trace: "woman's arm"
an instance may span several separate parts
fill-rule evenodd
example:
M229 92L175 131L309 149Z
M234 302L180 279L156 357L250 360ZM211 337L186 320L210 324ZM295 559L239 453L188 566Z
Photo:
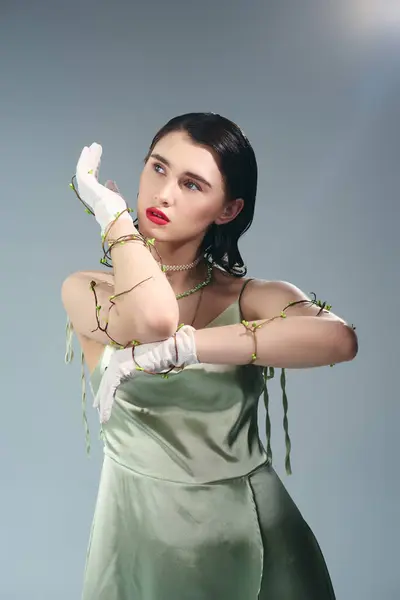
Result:
M265 324L257 330L257 358L253 364L281 368L307 368L328 365L352 360L356 356L358 349L357 337L354 329L334 314L325 310L319 316L320 308L308 302L288 307L285 311L286 318L278 318ZM254 336L241 324L198 330L194 333L198 360L205 363L243 365L250 362L254 349ZM293 285L283 282L273 282L253 281L248 286L242 298L242 306L243 316L251 326L254 322L261 323L278 315L291 303L310 299L306 295Z
M64 282L62 288L62 300L67 313L75 330L79 334L102 344L110 343L110 337L121 345L126 345L135 340L145 343L167 338L177 330L179 318L179 310L175 295L165 275L147 248L139 242L134 241L113 247L112 253L114 275L106 273L95 276L90 272L80 272L70 275ZM118 220L112 227L110 235L114 239L124 236L138 233L132 222L125 220ZM90 284L92 280L96 283L94 290L97 296L98 318L103 328L108 319L108 335L98 329L96 314L96 300ZM110 297L132 289L133 290L115 299L115 306L110 310Z

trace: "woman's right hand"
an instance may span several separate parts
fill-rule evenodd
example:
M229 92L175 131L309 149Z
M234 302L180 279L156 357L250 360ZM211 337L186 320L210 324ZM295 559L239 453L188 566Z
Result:
M103 375L97 392L95 396L93 406L98 409L101 424L109 420L114 402L116 392L123 379L136 377L138 373L132 357L132 347L117 350L112 354L106 369Z
M119 219L128 219L132 220L127 209L127 205L115 185L110 182L105 186L99 183L98 176L101 161L102 149L101 145L94 143L89 147L84 147L79 158L76 169L76 179L80 196L89 207L93 210L95 217L101 228L102 234L106 231L107 227L115 220L119 213L123 213Z

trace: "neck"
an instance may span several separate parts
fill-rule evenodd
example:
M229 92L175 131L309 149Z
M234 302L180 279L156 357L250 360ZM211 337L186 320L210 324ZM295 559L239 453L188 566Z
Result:
M176 251L164 252L165 248L160 249L157 245L156 248L160 255L162 264L166 268L165 273L176 294L184 292L201 282L207 277L207 269L204 260L199 260L199 253L197 248L193 249L179 247ZM186 269L168 269L168 267L185 267L193 264L195 261L195 264Z
M199 240L192 240L185 243L180 242L175 244L170 242L161 242L156 240L154 245L156 252L153 253L154 258L166 267L191 265L199 256ZM207 275L207 268L202 259L198 264L191 268L184 270L166 270L165 273L171 285L176 293L180 293L190 288L197 283L203 280Z
M207 275L207 269L203 260L196 267L188 271L172 272L166 272L166 276L175 293L178 294L185 292L206 279Z
M199 249L197 244L182 244L174 246L174 245L170 243L156 242L155 243L155 247L161 259L162 265L170 266L189 265L197 259L199 255Z

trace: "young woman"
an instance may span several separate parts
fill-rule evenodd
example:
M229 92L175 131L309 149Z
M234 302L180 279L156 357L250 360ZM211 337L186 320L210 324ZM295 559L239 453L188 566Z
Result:
M64 305L83 350L102 423L105 456L86 564L83 599L93 600L333 600L334 594L325 563L315 538L271 466L268 418L266 450L260 440L257 425L257 402L274 367L283 369L281 380L286 406L285 369L321 366L353 359L358 351L354 329L289 283L248 279L237 243L253 220L257 182L257 166L253 149L242 131L232 122L216 114L195 113L174 118L157 133L146 157L137 200L137 221L133 221L114 183L102 186L97 179L102 148L96 144L84 149L77 165L76 181L78 194L100 225L105 256L112 259L113 272L79 272L68 277L61 288ZM291 445L286 427L287 451Z

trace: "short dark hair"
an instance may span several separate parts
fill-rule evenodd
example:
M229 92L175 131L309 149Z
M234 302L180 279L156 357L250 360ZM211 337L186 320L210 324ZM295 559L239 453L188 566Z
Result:
M246 275L247 271L238 248L238 240L249 228L253 221L257 188L258 172L257 163L254 151L249 141L241 129L233 122L218 114L201 112L181 115L172 119L161 128L153 138L145 161L147 161L156 144L167 134L178 131L183 131L196 143L212 149L224 181L227 200L243 199L244 205L241 211L234 220L224 225L212 224L206 233L201 246L201 250L207 260L214 262L232 275L239 277Z

